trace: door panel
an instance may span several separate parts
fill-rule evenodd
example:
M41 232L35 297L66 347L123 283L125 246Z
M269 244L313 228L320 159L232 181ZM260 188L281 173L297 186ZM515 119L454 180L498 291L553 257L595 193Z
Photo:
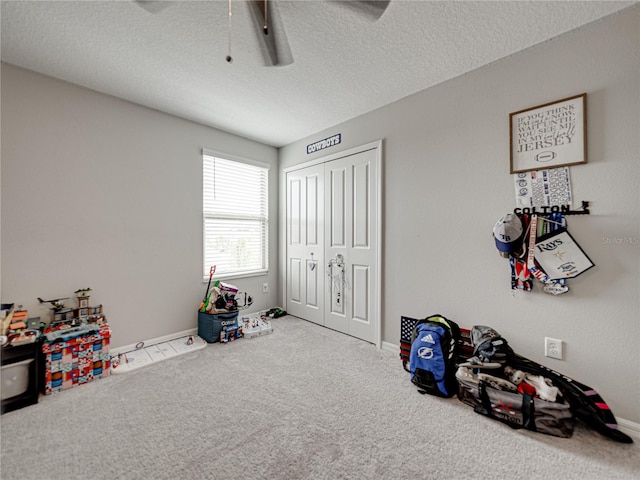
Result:
M370 305L370 291L369 287L370 279L370 269L368 265L352 265L353 291L353 320L355 320L366 323L370 323L369 307Z
M306 279L306 306L313 308L321 308L322 306L319 301L318 294L322 291L322 287L321 283L323 279L318 277L319 270L317 261L307 259L305 271L307 276Z
M320 239L318 236L318 221L319 217L318 194L320 175L314 175L306 177L306 193L305 197L306 201L306 206L305 210L306 216L306 220L305 224L307 245L321 246L321 242L325 239Z
M351 297L351 316L349 324L349 334L370 342L376 342L378 337L379 325L377 302L379 302L378 269L378 213L377 209L378 201L378 189L377 150L370 150L351 157L350 163L352 175L351 183L353 187L351 194L353 201L352 206L350 248L348 252L352 275L350 280L352 284Z
M373 149L338 159L325 164L328 179L325 202L328 216L327 223L331 229L325 250L325 256L331 279L331 288L327 289L325 322L326 326L371 342L375 342L378 329L378 321L372 293L377 290L377 247L375 243L377 223L377 150Z
M345 232L346 225L345 224L345 195L346 197L345 188L346 169L343 167L334 169L329 167L328 174L330 179L329 192L330 205L329 212L330 238L329 245L333 247L343 247L346 245Z
M322 210L324 206L324 169L322 165L317 165L286 174L287 207L286 229L287 233L287 301L286 310L293 315L324 325L324 280L321 266L324 265L324 227Z
M353 248L369 248L369 237L371 233L369 229L369 217L371 213L369 204L370 200L370 193L369 189L370 185L369 164L353 165L353 224L352 228L353 234Z
M301 258L290 258L289 263L290 267L288 273L291 278L290 283L290 287L289 291L290 295L290 301L298 304L302 304L302 298L300 293L301 277Z
M288 184L289 189L287 203L288 201L289 220L287 225L288 229L288 238L289 246L301 246L301 219L302 213L301 190L301 179L293 177Z
M325 174L328 179L326 190L325 201L326 222L329 227L325 251L329 282L329 287L326 291L326 305L325 326L348 334L348 326L347 317L349 305L347 295L347 261L345 257L347 250L348 226L350 225L347 188L348 176L348 164L342 158L325 164Z

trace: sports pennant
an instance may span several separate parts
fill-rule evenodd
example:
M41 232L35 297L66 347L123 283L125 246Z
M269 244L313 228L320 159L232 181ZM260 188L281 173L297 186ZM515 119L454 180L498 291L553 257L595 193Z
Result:
M574 278L583 273L594 266L593 263L566 229L560 229L538 238L535 244L535 250L534 257L537 262L551 280Z

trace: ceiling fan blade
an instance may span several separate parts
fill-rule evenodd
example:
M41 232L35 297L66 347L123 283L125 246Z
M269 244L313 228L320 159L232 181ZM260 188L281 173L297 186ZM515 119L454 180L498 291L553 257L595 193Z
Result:
M151 13L157 13L169 6L170 2L166 1L152 0L133 0L137 5Z
M255 32L257 34L264 60L267 66L285 66L293 63L293 57L279 13L274 1L252 0L249 4L256 26ZM266 14L268 29L264 30L265 22L265 12Z
M386 10L390 3L390 0L337 0L334 2L352 9L374 21L378 20Z

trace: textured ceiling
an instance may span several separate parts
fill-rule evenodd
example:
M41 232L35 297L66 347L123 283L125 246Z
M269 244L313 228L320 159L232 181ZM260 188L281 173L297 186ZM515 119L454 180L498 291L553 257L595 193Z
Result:
M228 1L135 2L131 1L1 1L1 61L13 64L268 144L282 146L421 90L460 75L628 7L637 2L595 1L392 1L377 22L338 1L270 1L279 14L295 62L290 65L266 68L247 1L232 0L231 63L224 61L228 51Z

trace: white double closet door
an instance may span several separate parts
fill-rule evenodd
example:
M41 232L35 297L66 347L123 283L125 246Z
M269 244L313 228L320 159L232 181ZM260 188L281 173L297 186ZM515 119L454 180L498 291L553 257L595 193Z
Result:
M286 309L291 314L372 343L380 344L379 216L380 183L378 178L381 160L380 142L329 157L321 163L286 172Z

